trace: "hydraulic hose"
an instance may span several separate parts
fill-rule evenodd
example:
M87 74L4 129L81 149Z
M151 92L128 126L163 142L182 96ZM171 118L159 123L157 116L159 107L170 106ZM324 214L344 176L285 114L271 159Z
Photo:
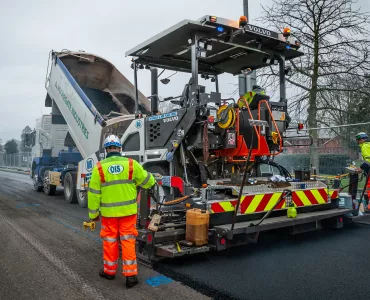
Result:
M292 178L292 177L288 170L279 164L273 161L267 159L265 160L261 160L259 161L260 163L270 165L277 168L281 174L283 176L287 178Z

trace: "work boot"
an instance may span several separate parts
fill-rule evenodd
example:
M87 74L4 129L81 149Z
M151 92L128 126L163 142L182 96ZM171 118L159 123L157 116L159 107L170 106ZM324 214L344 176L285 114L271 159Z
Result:
M126 276L126 287L129 288L130 288L134 286L139 283L138 279L136 275L132 276Z
M102 277L106 279L111 280L115 279L115 275L111 275L104 272L104 270L100 270L99 274L101 278Z

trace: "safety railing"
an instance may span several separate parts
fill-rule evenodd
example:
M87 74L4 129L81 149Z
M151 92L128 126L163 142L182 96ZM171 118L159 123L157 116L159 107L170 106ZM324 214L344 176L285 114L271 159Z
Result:
M276 130L275 132L277 133L279 141L279 151L274 153L269 153L273 156L275 156L283 152L283 141L279 130L275 120L272 113L271 109L267 101L265 100L261 100L258 104L258 118L260 121L261 117L261 104L265 104L271 118L273 124Z

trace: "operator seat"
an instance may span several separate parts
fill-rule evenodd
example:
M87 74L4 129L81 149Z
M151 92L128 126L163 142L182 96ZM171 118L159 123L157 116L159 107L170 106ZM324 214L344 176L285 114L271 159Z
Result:
M244 139L248 148L252 140L252 134L253 136L253 140L252 149L258 149L259 145L258 137L255 131L254 127L249 124L250 115L244 103L240 108L242 108L240 112L239 119L240 125L239 130L240 134L244 136ZM259 115L258 108L258 104L263 100L269 102L270 96L258 94L255 94L250 102L249 106L253 119L257 120ZM261 105L260 119L266 121L270 124L270 117L267 110L265 109L265 105ZM268 134L269 127L265 128L267 134Z
M189 95L190 87L193 81L192 78L190 78L188 84L185 85L183 92L179 100L172 100L170 101L172 104L179 105L182 107L183 107L185 103L188 103L189 97ZM203 86L199 85L199 89L200 93L205 93L205 86Z
M178 105L182 107L184 106L184 103L187 103L189 96L188 98L189 92L189 84L186 84L184 88L183 92L181 96L178 100L171 100L170 102L173 104Z

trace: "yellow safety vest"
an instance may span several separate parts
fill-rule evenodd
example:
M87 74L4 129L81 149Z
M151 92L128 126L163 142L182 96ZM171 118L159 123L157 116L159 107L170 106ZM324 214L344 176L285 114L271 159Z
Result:
M249 106L252 102L254 98L254 97L256 94L265 95L265 92L261 91L258 92L252 91L244 94L243 98L245 99ZM246 106L244 102L244 101L239 100L237 104L238 104L239 108Z
M155 184L155 179L153 175L148 172L135 160L116 155L106 158L94 166L89 184L88 199L89 218L93 219L99 216L99 210L103 217L120 217L133 215L137 214L137 186L147 189L151 187Z
M363 159L364 160L369 163L370 163L370 142L365 142L361 144L360 145L361 151Z

